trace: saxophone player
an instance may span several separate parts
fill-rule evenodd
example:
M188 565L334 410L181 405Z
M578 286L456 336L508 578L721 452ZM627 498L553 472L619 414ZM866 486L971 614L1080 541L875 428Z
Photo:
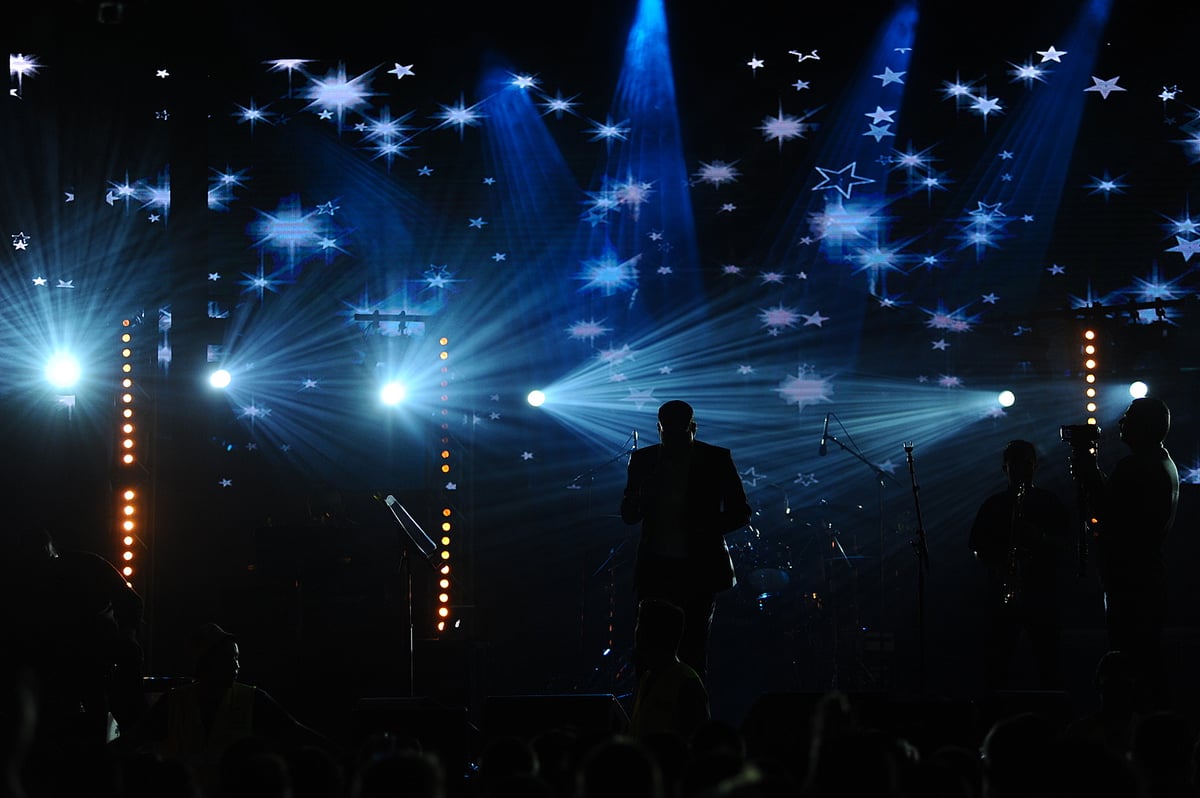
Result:
M970 530L969 545L981 569L985 587L985 618L983 627L984 687L992 691L1024 686L1013 684L1012 672L1022 633L1026 634L1039 689L1061 689L1060 654L1059 572L1070 541L1070 514L1066 505L1054 491L1033 484L1037 465L1037 452L1032 442L1017 439L1009 442L1003 451L1002 464L1008 487L987 497L980 506Z

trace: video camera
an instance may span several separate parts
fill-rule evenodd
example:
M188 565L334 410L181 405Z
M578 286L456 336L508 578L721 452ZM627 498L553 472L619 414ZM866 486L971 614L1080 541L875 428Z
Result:
M1080 424L1078 425L1065 425L1060 427L1060 437L1063 442L1068 444L1074 452L1093 452L1099 447L1101 428L1094 424Z

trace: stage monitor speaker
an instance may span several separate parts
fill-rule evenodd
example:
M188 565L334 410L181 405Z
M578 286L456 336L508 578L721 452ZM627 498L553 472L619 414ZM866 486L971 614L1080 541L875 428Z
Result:
M469 759L471 742L466 708L446 705L426 697L366 697L358 699L354 706L352 723L355 745L360 746L373 736L385 733L415 740L420 744L422 750L436 753L441 759L450 777L464 773Z
M485 699L483 706L483 734L487 739L512 734L528 738L545 731L568 729L580 733L608 733L624 731L628 725L628 716L614 694L548 694L533 695L491 696Z

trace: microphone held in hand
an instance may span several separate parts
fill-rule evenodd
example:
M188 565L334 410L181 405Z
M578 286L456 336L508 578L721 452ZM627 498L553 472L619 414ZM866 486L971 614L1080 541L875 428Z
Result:
M829 425L830 414L827 413L824 418L823 428L818 451L818 456L825 456L827 453L827 441Z

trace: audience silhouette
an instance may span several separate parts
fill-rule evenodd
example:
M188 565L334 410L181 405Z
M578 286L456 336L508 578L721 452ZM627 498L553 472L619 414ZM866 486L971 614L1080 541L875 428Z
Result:
M301 723L264 690L239 681L240 649L236 637L211 621L194 629L189 639L194 665L194 682L168 690L152 706L140 724L117 738L112 747L121 752L148 750L187 764L206 793L219 790L228 779L256 778L263 781L262 789L286 789L273 775L286 760L264 759L267 754L281 757L298 746L336 747L331 739Z
M145 712L142 676L143 653L139 640L144 601L110 562L95 552L59 547L46 529L21 525L0 531L0 553L8 571L0 582L0 619L6 631L8 665L26 669L27 685L36 704L37 723L25 766L27 783L38 783L43 790L62 789L79 774L76 762L103 759L104 747L118 729L135 725Z
M711 718L708 696L702 679L692 666L680 660L678 650L686 619L682 609L664 600L645 599L639 602L635 625L634 659L639 670L630 716L629 733L638 737L659 732L670 732L686 740Z

